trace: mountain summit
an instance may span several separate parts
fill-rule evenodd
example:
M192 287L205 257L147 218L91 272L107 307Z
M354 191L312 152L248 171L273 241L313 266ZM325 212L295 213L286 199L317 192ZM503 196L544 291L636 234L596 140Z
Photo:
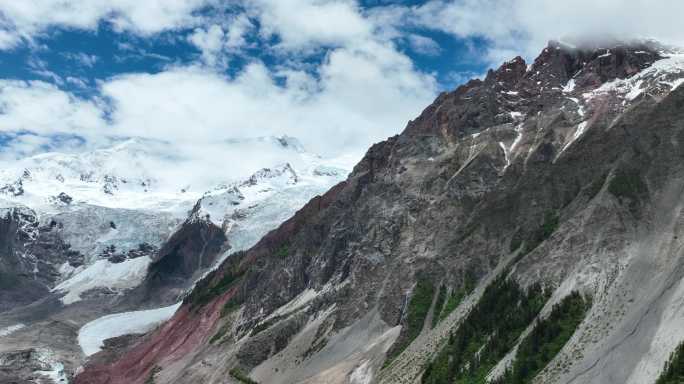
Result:
M172 319L133 345L93 356L76 378L75 383L443 383L447 382L586 383L653 383L684 336L682 328L684 167L684 55L648 41L585 49L552 41L530 65L519 57L437 99L400 134L372 146L347 179L318 197L248 250L234 253L196 286Z

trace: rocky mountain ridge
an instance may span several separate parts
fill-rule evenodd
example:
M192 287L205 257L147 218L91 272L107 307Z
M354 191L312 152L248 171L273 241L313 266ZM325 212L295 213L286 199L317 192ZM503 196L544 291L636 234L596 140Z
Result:
M684 62L681 53L647 40L606 47L575 47L551 41L530 67L519 57L488 73L484 80L475 80L440 96L399 135L372 146L347 179L315 199L250 249L228 257L219 269L201 281L170 320L139 342L108 356L94 357L76 378L76 383L222 383L229 382L292 383L411 383L450 380L466 375L474 380L495 380L527 358L523 352L540 319L564 316L557 309L573 297L587 297L590 307L546 362L522 382L549 383L654 383L669 355L684 338L677 324L682 312L682 218L684 114ZM519 293L511 311L475 309L490 302L498 285ZM463 340L471 349L459 350L450 335L458 335L460 327L473 327L482 338ZM498 350L488 340L506 336ZM530 308L518 316L517 308Z

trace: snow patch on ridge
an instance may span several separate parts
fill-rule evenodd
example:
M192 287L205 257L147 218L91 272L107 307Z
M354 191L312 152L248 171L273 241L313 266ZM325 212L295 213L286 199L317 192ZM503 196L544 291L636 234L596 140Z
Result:
M604 94L613 93L620 95L629 101L633 100L645 91L653 89L661 89L667 87L666 91L671 92L684 82L684 54L680 53L666 53L669 57L656 61L649 67L626 79L618 79L605 83L595 90L582 94L585 99L590 100L596 97Z
M565 93L569 93L573 91L574 91L576 85L575 82L574 78L573 78L569 80L563 88L562 91Z
M564 146L559 154L559 155L562 153L572 144L585 132L586 128L588 125L588 121L584 121L578 125L572 137Z

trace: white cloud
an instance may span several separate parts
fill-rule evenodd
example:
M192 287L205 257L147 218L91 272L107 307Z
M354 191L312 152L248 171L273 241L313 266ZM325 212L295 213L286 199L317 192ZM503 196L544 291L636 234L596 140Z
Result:
M287 78L284 86L277 85L271 72L262 64L257 62L249 65L233 80L199 68L178 68L157 74L137 74L118 77L102 85L103 95L113 101L112 126L118 134L196 143L200 145L229 138L284 134L298 137L310 148L327 153L362 149L371 143L400 131L408 120L416 115L434 97L436 86L432 78L415 72L409 59L395 51L391 46L368 42L368 46L353 49L341 48L332 52L319 70L320 79L305 72L292 69L278 74Z
M137 73L119 76L99 83L100 97L94 100L84 100L45 82L0 81L0 132L31 131L42 137L58 134L76 134L85 137L91 145L99 145L113 136L134 136L171 142L190 158L197 159L192 167L212 169L235 161L234 154L228 154L217 144L226 139L285 134L299 138L309 150L331 156L353 153L358 157L371 144L401 131L409 119L414 117L434 98L436 85L431 77L416 72L408 58L395 50L390 43L368 41L353 48L339 48L331 52L314 74L292 68L274 73L259 61L251 64L233 78L225 77L209 68L197 66L173 67L156 74ZM242 163L255 162L266 155L261 153L241 153ZM12 153L31 153L29 146L37 140L13 143L22 147ZM273 76L285 77L284 83L277 82Z
M11 31L2 29L0 29L0 50L7 50L15 47L19 44L21 40L19 36Z
M420 54L431 56L435 56L441 54L441 49L437 42L427 37L415 34L411 34L407 37L412 50Z
M171 66L157 74L139 73L125 74L106 80L97 80L100 96L95 101L83 100L46 83L7 83L0 97L0 102L10 105L0 116L0 130L8 132L26 130L45 135L56 133L77 133L93 140L107 136L137 136L170 141L194 148L207 148L214 142L230 138L285 134L297 137L311 150L330 155L365 151L368 145L401 131L408 120L416 116L435 96L437 86L432 76L417 71L412 62L381 31L378 20L363 14L354 1L304 0L259 0L244 4L247 14L232 15L226 20L214 18L212 24L198 26L187 39L201 50L203 65ZM65 22L66 16L52 15L26 7L0 6L22 16L23 24L49 25L58 21L82 28L93 28L98 18L111 21L115 19L138 20L135 29L145 31L173 28L176 22L150 23L134 16L147 9L150 17L160 13L160 3L128 0L115 0L108 6L112 14L105 13L99 0L89 4L83 12L91 16ZM234 77L225 77L214 69L226 67L229 53L235 53L249 45L247 35L255 39L256 25L260 36L267 39L277 37L277 46L273 51L281 59L272 69L255 59ZM321 63L307 62L305 51L319 49L327 45L327 53ZM168 6L180 15L172 20L186 20L194 6L174 6L178 1L170 1ZM43 8L57 7L55 1L44 1ZM431 45L427 39L415 43L424 48ZM68 84L83 85L76 79L68 78ZM35 115L29 112L35 108L44 111ZM122 46L128 53L136 47ZM46 19L38 22L38 15L46 15ZM199 0L187 4L201 4Z
M91 0L87 1L69 0L42 0L28 1L0 0L0 15L4 21L0 31L0 49L12 48L17 45L22 38L30 41L36 35L44 32L47 28L55 26L91 30L95 29L100 21L110 22L117 30L128 31L142 35L149 35L198 23L200 19L192 13L215 1L211 0Z
M338 46L368 38L371 31L371 25L362 16L355 1L337 0L253 0L245 4L255 16L259 18L261 25L261 33L266 37L277 35L281 40L280 47L286 49L300 49L307 50L321 45Z
M27 62L28 67L31 72L43 78L48 79L55 83L60 85L64 83L63 79L56 73L48 69L47 62L36 57L30 57Z
M81 88L87 88L88 86L87 82L83 79L71 76L67 76L65 79L67 83L74 85Z
M228 59L227 54L237 52L248 44L244 36L253 28L251 21L244 14L240 14L225 24L229 25L226 30L220 24L214 24L206 28L198 27L187 39L200 50L202 54L202 59L204 63L210 66L217 66L221 68L227 67L228 63Z
M461 38L480 37L486 38L491 44L491 48L487 53L489 62L496 65L512 56L520 54L529 58L537 54L548 40L569 37L577 37L597 41L614 38L623 39L650 37L668 43L684 45L684 29L680 28L680 15L684 14L684 2L677 0L650 1L646 0L579 0L571 2L526 0L461 0L455 1L433 0L419 6L402 8L402 12L396 12L392 23L443 31Z
M187 39L198 48L202 53L202 60L208 65L215 66L219 60L219 55L223 48L225 35L221 26L215 24L206 29L201 27L196 29Z
M78 63L85 67L92 68L96 64L99 59L99 57L95 55L91 55L81 52L76 53L70 52L68 53L64 53L65 57Z
M251 31L254 27L252 23L246 15L240 14L233 20L230 23L228 30L225 35L226 38L225 45L228 49L236 49L241 48L247 44L245 37L246 34Z
M0 80L0 130L5 132L28 131L43 135L62 133L72 133L85 135L100 134L105 127L100 107L93 102L80 99L59 89L54 85L40 81L30 81Z

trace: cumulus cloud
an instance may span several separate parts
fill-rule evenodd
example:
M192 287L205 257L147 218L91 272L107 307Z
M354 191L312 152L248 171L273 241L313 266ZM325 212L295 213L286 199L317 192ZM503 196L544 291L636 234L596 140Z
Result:
M188 40L198 48L202 53L202 58L204 62L211 66L215 66L219 60L219 55L222 51L224 42L224 32L221 26L215 24L206 29L199 27L188 37Z
M412 49L416 52L420 54L431 56L435 56L441 54L441 49L437 42L427 37L415 34L411 34L408 36L408 40Z
M529 57L535 56L549 39L578 38L597 41L608 39L653 38L676 45L684 45L684 29L680 28L680 15L684 13L684 2L677 0L607 0L603 1L579 0L571 2L526 0L432 0L419 6L399 8L403 11L397 13L397 7L393 7L394 25L408 25L445 32L461 38L482 37L490 43L486 58L493 66L518 54Z
M123 136L141 136L201 145L228 138L286 134L300 138L306 146L316 151L333 154L364 148L371 143L396 133L432 99L436 91L436 85L431 77L416 72L408 58L394 50L391 45L369 42L366 46L338 49L330 53L316 75L293 69L277 74L285 78L285 85L278 85L273 74L263 63L254 62L232 79L197 67L181 67L155 74L135 74L120 76L102 84L102 96L111 102L109 130Z
M399 51L392 40L381 34L377 20L363 13L355 1L307 0L257 0L241 3L245 12L196 26L187 39L200 50L203 65L173 65L158 73L129 73L98 81L98 96L91 100L82 99L45 82L4 82L0 102L7 105L0 117L0 131L26 130L45 135L57 133L76 133L96 142L98 136L133 136L170 141L205 148L212 143L230 138L288 134L297 137L311 150L331 155L364 151L367 146L398 132L433 99L438 89L433 77L416 69L409 57ZM45 0L41 10L19 5L0 5L2 14L16 16L16 25L23 25L23 31L37 30L56 23L77 28L94 28L98 18L141 33L192 24L193 10L207 2L197 1L143 2L128 0L89 3L73 20L67 15L75 10L75 4ZM214 69L226 67L229 54L247 46L250 33L269 41L275 37L276 47L260 46L284 57L276 66L269 66L254 58L231 78ZM326 54L321 62L307 63L307 52L325 47ZM427 49L435 49L429 40L416 38L415 45ZM142 13L153 19L158 14L169 14L157 20L147 20ZM66 82L78 86L82 82L70 77ZM34 115L30 111L34 108L44 112ZM45 66L37 66L36 70L48 71Z
M200 19L193 13L214 1L210 0L91 0L87 1L63 0L12 1L0 1L0 49L14 48L23 39L31 41L34 36L44 32L51 27L63 27L94 30L101 21L107 21L120 31L129 31L143 35L148 35L197 23Z
M261 25L261 34L265 37L277 35L281 40L280 47L284 49L311 49L320 45L335 46L340 46L368 38L372 30L372 26L362 16L355 1L345 0L256 0L245 2L251 14L259 18Z
M75 149L108 145L116 137L137 137L171 143L174 152L183 158L183 162L153 166L160 178L189 180L193 185L201 185L211 179L216 180L216 170L230 165L230 175L246 174L258 167L272 165L282 154L267 152L261 147L225 147L227 140L274 135L297 136L307 149L332 157L350 155L353 160L358 159L370 144L396 133L434 97L436 86L432 78L415 71L410 60L388 44L369 42L363 47L338 49L331 52L316 74L294 69L276 73L285 78L284 85L276 81L275 74L263 63L253 62L232 79L200 66L175 67L156 74L141 73L122 75L100 83L98 100L81 99L44 81L0 81L0 104L4 106L0 119L0 131L16 136L2 157L30 155L51 142L53 134L83 136L88 144ZM27 136L15 134L24 131L33 132Z
M244 47L248 45L245 35L253 29L253 25L247 16L240 14L229 21L226 29L218 24L214 24L206 28L198 26L188 38L189 42L196 46L201 52L201 56L204 63L213 67L225 68L228 64L228 54L239 52Z
M81 52L73 53L75 52L68 52L63 54L63 56L85 67L92 68L99 60L98 56Z
M0 131L7 132L28 131L43 135L63 133L74 133L88 136L92 134L99 135L105 127L101 108L94 102L81 99L61 90L54 85L41 81L0 80L0 104L2 108L0 115Z

